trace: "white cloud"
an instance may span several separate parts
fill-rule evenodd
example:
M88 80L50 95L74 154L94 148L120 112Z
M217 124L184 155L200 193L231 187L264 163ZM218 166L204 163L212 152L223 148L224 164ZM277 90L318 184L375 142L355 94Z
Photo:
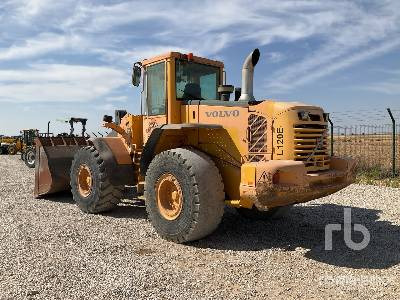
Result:
M380 82L371 84L363 88L372 91L389 95L400 95L400 80L391 80L393 81L384 82Z
M94 6L87 2L79 5L75 11L64 23L65 28L89 34L104 34L113 30L125 32L119 29L130 28L132 37L139 38L150 37L150 45L135 45L136 51L123 46L116 49L107 47L103 44L95 50L109 61L125 61L149 56L163 52L164 48L182 48L186 51L191 51L207 56L216 56L227 47L248 41L262 45L267 45L276 41L293 42L310 38L318 38L308 55L272 76L273 81L268 82L267 87L270 88L289 85L305 76L316 79L331 73L334 68L332 64L339 60L347 60L350 67L353 60L349 59L356 53L371 50L377 44L388 42L399 35L400 21L400 6L398 1L382 1L378 4L349 1L255 1L215 1L189 2L182 5L173 1L170 6L174 7L174 14L166 9L159 9L165 5L163 1L144 2L140 1L126 1L111 5L100 5ZM271 62L281 61L282 57L274 53L268 54ZM123 37L129 38L129 34L121 33ZM131 14L125 12L135 11Z
M276 81L273 80L269 82L269 88L274 88L278 91L284 92L297 87L314 81L320 78L331 74L339 70L347 68L355 64L360 62L382 54L392 50L396 48L400 47L400 39L387 42L377 45L373 48L366 49L352 55L347 56L343 59L334 60L332 63L328 64L326 63L322 69L316 70L295 78L293 74L299 74L299 69L294 69L289 75L283 76L279 79ZM288 78L292 79L290 83Z
M109 67L97 67L73 65L51 64L42 64L40 65L32 65L28 69L20 70L0 70L0 102L13 102L17 103L28 102L85 102L97 99L106 95L115 89L125 84L129 84L129 76L123 72Z
M277 63L283 61L285 59L285 55L279 52L269 52L265 53L265 59L268 61L266 62Z
M114 105L110 103L106 103L106 104L99 105L94 108L99 111L104 111L111 112L116 110L117 109Z
M166 9L160 9L165 2L155 1L151 2L137 1L126 1L115 4L108 5L94 4L88 1L81 1L75 8L74 14L65 19L61 26L64 28L73 29L78 28L87 32L104 32L117 26L139 22L144 20L155 19L172 19L175 17Z
M375 52L376 45L386 45L400 35L400 1L363 2L359 1L312 0L306 1L277 1L269 0L256 2L248 0L217 1L213 0L199 1L170 1L166 7L165 1L114 1L70 0L61 1L39 0L13 0L0 5L0 10L6 10L7 14L0 12L0 35L0 61L19 60L30 58L43 58L46 54L54 53L68 55L79 54L81 59L100 60L127 71L134 61L172 50L176 51L189 52L213 58L218 57L228 47L242 46L247 43L268 49L268 45L275 42L283 42L289 46L295 42L309 42L309 52L305 55L298 57L294 63L289 59L290 53L283 54L273 51L265 54L269 62L280 62L284 58L288 66L272 74L265 86L270 91L284 91L313 81L366 59L393 50L393 47L383 47L382 51Z
M128 99L128 97L126 96L110 96L105 99L108 102L126 102Z
M140 1L126 1L111 5L99 5L95 6L84 2L77 6L74 13L63 22L63 28L93 34L106 33L114 29L129 25L131 36L140 37L150 36L159 44L163 42L169 44L173 41L204 54L214 54L230 45L251 40L263 45L279 40L293 41L314 35L329 34L333 27L346 19L351 11L359 12L354 4L346 2L326 1L322 4L318 1L264 1L260 2L240 1L219 1L189 2L182 5L175 1L169 5L175 9L172 15L168 9L159 9L165 5L165 1L144 2Z
M142 60L146 58L150 58L154 56L173 51L175 51L184 53L191 52L187 49L182 48L172 45L156 45L154 46L134 46L132 50L121 51L105 49L92 49L92 52L96 53L101 55L103 59L111 63L114 62L120 62L127 66L131 67L134 62Z
M370 83L366 85L359 87L360 89L365 90L372 91L378 93L389 95L400 95L400 70L396 69L398 70L380 70L380 72L385 74L387 78L384 80L379 81Z
M75 0L65 0L61 1L47 0L6 0L4 5L7 10L7 15L14 20L13 21L23 25L29 25L36 18L46 15L49 17L53 17L58 18L60 13L64 13L66 9L74 6L78 2ZM58 10L62 8L64 9L57 13L57 9ZM46 24L47 26L50 24Z
M51 52L62 50L66 48L75 49L83 46L84 42L77 36L66 36L49 33L43 33L35 38L31 38L26 40L21 44L14 44L9 47L5 48L0 48L0 61L5 60L13 60L30 58L44 55Z
M21 17L25 17L34 16L38 14L52 2L53 1L45 0L21 0L15 2L19 3L17 10L21 15Z
M400 33L400 9L399 2L394 2L384 1L380 6L372 7L368 10L359 5L354 4L350 7L342 6L343 10L337 10L334 15L341 16L337 18L337 24L320 32L326 41L321 43L319 47L312 48L309 54L301 60L290 65L275 73L266 84L266 90L277 92L285 92L291 89L311 82L317 79L360 62L393 50L398 46L398 37Z

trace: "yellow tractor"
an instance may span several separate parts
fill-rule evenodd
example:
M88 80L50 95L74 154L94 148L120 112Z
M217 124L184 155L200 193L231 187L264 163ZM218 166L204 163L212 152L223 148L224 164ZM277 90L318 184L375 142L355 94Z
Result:
M3 137L5 136L0 137L0 154L5 154L14 155L21 152L21 159L25 161L26 153L30 149L34 149L33 144L34 139L38 134L38 129L25 129L20 131L21 135L19 136L7 137ZM31 150L31 152L34 156L34 151Z
M143 192L150 221L159 235L168 240L180 243L200 239L212 233L221 221L225 205L237 208L240 214L253 218L264 218L276 216L295 204L309 201L336 192L354 181L354 161L346 158L330 157L327 146L327 126L328 114L318 107L295 102L278 102L271 100L256 100L253 94L253 79L254 69L261 53L256 48L245 60L242 71L242 85L240 90L225 84L224 63L188 54L172 52L136 63L133 68L132 83L137 87L142 83L142 114L136 115L127 113L117 122L113 122L111 116L105 116L103 126L116 131L117 137L104 137L88 140L74 137L36 143L36 150L39 161L36 168L36 196L68 189L72 191L73 197L81 210L90 213L98 213L112 209L120 202L125 185L136 186L139 194ZM235 91L234 100L230 100L230 94Z
M0 139L0 154L3 154L14 155L21 151L23 146L23 144L20 137L18 136L10 136L12 137L5 136L1 136Z

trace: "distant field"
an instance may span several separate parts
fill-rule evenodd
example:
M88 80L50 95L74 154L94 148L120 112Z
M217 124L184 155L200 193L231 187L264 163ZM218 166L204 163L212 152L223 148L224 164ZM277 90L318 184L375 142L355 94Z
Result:
M347 156L357 159L358 167L361 170L377 169L384 175L389 175L392 169L392 151L393 147L392 136L391 134L353 134L347 135L342 134L340 135L334 135L333 139L334 141L334 155ZM399 169L398 159L400 156L400 135L397 134L395 146L396 148L396 161L397 169ZM330 136L327 143L330 150Z

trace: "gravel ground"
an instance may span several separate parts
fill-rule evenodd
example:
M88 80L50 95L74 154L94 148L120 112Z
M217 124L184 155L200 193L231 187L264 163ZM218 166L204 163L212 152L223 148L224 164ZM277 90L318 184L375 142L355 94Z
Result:
M231 209L227 209L219 229L208 238L186 245L173 244L160 239L149 224L143 204L137 201L127 200L111 213L100 215L90 215L80 212L69 194L39 200L33 198L34 171L25 167L18 157L0 156L0 299L206 299L252 299L256 298L313 299L329 298L350 299L395 298L400 289L400 189L396 189L362 185L353 185L336 194L305 205L295 206L289 215L280 220L271 222L251 221L241 218ZM368 228L371 238L369 245L361 251L354 251L347 248L343 239L343 231L333 234L333 251L324 251L324 228L327 223L343 223L343 209L346 205L352 207L353 222L362 224ZM360 241L363 236L354 234L354 241Z

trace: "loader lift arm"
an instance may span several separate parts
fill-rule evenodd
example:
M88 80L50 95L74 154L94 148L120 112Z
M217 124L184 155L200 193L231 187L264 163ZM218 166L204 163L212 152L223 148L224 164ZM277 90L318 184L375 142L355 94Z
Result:
M108 128L116 132L122 136L128 146L129 145L131 144L131 140L130 136L126 133L124 129L117 124L113 122L112 121L112 117L107 115L106 114L103 118L103 127Z

